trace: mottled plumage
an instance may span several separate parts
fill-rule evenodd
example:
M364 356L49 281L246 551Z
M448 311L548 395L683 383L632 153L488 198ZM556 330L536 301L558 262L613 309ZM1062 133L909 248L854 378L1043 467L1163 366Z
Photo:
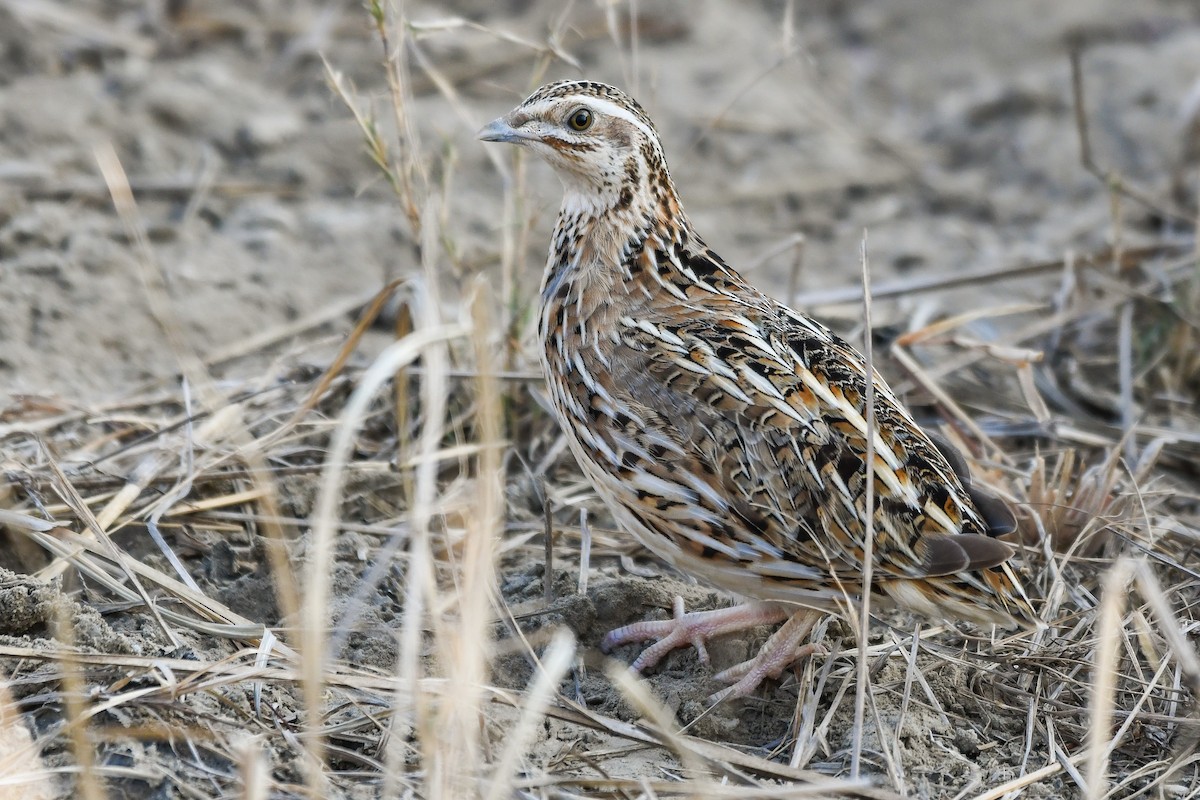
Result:
M965 463L953 448L922 431L880 377L874 373L875 424L869 432L865 420L866 363L862 355L827 328L761 293L725 263L695 232L678 200L655 129L641 106L618 89L594 82L564 81L542 87L510 113L483 129L481 139L524 144L552 164L566 188L541 290L542 359L554 406L575 457L622 527L662 559L712 585L760 601L834 612L861 593L865 548L867 435L875 437L874 584L878 597L926 615L1005 624L1034 622L1035 616L1008 561L1014 549L993 537L1012 528L1012 516L1002 501L971 485Z

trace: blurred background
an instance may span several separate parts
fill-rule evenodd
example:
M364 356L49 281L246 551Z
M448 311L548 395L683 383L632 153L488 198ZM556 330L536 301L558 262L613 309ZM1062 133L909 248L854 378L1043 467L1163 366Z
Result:
M559 196L556 180L541 163L514 166L512 152L488 152L473 133L547 79L580 75L620 85L634 93L657 123L685 205L711 246L777 296L833 318L855 318L857 306L820 302L820 291L857 284L863 231L875 281L1002 267L1094 250L1117 237L1126 245L1172 234L1173 217L1133 203L1116 209L1101 181L1081 167L1068 51L1080 48L1093 160L1176 208L1194 207L1196 111L1200 106L1200 5L1179 0L1016 0L1003 4L920 0L837 2L478 2L405 4L414 37L404 54L412 97L408 144L397 143L381 44L361 3L272 0L252 2L0 0L0 390L76 401L121 395L133 385L178 371L162 317L205 359L216 360L260 332L325 313L344 330L350 310L386 282L420 269L413 222L366 150L362 129L330 82L333 73L363 117L373 116L390 158L412 159L436 201L439 246L433 249L444 302L452 308L471 275L508 269L498 303L517 339L530 335L523 315L532 302ZM96 153L110 149L128 177L149 247L139 251L115 210ZM992 285L939 296L944 304L997 298ZM878 306L880 321L913 314L918 298ZM1018 282L1001 288L1005 300L1019 300L1027 286ZM165 290L152 303L143 286L147 280Z

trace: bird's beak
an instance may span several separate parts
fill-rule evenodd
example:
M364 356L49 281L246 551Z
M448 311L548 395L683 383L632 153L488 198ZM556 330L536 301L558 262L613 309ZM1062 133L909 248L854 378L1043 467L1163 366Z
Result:
M536 136L521 132L518 128L514 127L510 119L510 114L495 120L482 128L477 135L479 140L489 142L519 143L536 140Z

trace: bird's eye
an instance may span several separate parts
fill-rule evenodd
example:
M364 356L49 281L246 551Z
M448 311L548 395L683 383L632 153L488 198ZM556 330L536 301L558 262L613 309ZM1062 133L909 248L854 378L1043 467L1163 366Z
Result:
M573 111L567 119L568 126L575 131L581 132L586 130L593 124L593 114L589 109L581 107Z

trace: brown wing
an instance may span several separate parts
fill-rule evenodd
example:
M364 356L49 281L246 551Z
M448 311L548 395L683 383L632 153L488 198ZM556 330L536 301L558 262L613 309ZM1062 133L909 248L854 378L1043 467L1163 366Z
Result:
M606 436L606 446L625 467L609 486L619 502L635 508L640 524L707 559L725 559L775 582L804 584L806 596L838 594L832 583L857 593L866 552L866 368L862 356L832 332L748 287L708 250L680 262L686 278L673 286L660 273L645 291L648 301L617 319L617 346L610 364L612 405L629 411L622 430ZM909 416L886 385L875 376L873 571L884 589L906 604L934 614L946 591L963 597L961 615L977 618L996 616L969 608L972 592L989 607L988 596L1008 590L1011 572L997 589L974 573L1001 565L1015 550L988 535L992 528L976 507L961 458L952 463ZM941 584L890 590L888 583L916 584L938 578Z
M655 319L642 319L630 342L638 353L635 377L622 387L625 401L643 408L676 408L680 413L665 433L703 459L708 477L726 500L735 525L747 528L738 538L763 537L788 557L807 563L828 563L858 571L864 555L866 422L865 413L866 368L861 355L826 328L795 313L741 283L726 269L705 274L713 292L659 309ZM875 568L882 575L916 578L996 565L1013 554L1010 547L987 537L989 526L976 510L970 494L952 464L908 416L889 389L876 378L875 475L877 493Z

